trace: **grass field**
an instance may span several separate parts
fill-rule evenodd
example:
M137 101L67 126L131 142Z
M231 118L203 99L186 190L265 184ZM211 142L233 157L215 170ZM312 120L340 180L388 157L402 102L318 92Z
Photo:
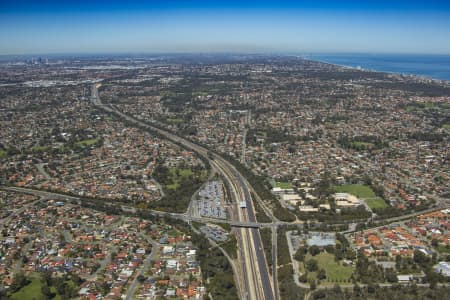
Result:
M174 125L180 124L184 122L185 121L181 118L168 118L166 119L166 123L168 123Z
M312 258L318 261L318 269L324 269L326 272L326 279L323 281L330 283L341 282L349 280L354 271L354 266L345 266L340 262L336 262L333 254L325 253L327 252L323 252L313 257L309 253L306 257L305 261L306 261ZM308 278L312 278L316 279L317 272L308 272Z
M31 283L30 283L15 293L11 295L10 299L15 300L30 300L34 299L39 300L44 300L45 298L43 294L42 296L41 290L42 284L41 280L37 277L31 279Z
M275 187L281 188L283 189L287 189L292 188L292 184L288 182L275 182Z
M3 150L0 150L0 158L3 158L7 156L7 152Z
M439 245L437 248L437 250L441 253L449 254L450 252L450 248L449 246Z
M366 142L355 141L355 142L350 143L355 147L365 148L370 149L375 147L376 146L372 143Z
M82 147L89 146L90 146L99 142L100 139L99 138L96 138L92 139L88 139L76 142L75 144L78 146L84 146Z
M377 209L384 208L388 207L388 205L383 199L379 198L373 198L371 199L366 199L364 200L368 206L372 209Z
M167 98L178 96L176 95L184 94L182 93L178 93L170 91L161 91L160 94L161 97L169 97Z
M424 102L425 103L419 102L421 103L415 103L406 107L406 110L409 112L416 111L420 111L432 109L446 110L450 109L450 104L448 103L442 103Z
M353 195L359 198L376 198L376 196L372 189L368 186L364 185L352 184L349 185L337 186L336 189L337 192L345 192Z
M50 150L50 146L35 146L30 149L34 152L44 152Z
M16 300L47 300L48 298L43 295L41 290L44 284L39 274L35 273L30 276L31 282L27 285L23 287L18 291L10 295L9 299ZM50 290L53 295L52 300L60 300L63 298L57 292L56 286L50 286ZM71 289L79 290L79 289L72 280L66 281L66 282Z
M199 96L206 96L211 93L207 91L194 91L196 92L192 92L192 96L194 97Z
M174 168L170 168L169 171L170 172L173 183L169 185L166 186L167 189L171 189L175 190L179 187L179 183L182 178L185 178L193 174L192 170L190 169L184 169Z
M263 131L258 131L255 133L259 136L266 137L267 136L267 132Z

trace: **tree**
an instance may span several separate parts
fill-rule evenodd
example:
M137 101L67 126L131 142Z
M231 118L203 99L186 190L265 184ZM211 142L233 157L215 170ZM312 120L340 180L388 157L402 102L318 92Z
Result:
M303 262L305 257L305 255L307 251L308 250L304 247L299 247L299 248L296 253L295 252L294 259L297 259L295 260L299 261Z
M106 281L104 281L100 286L100 290L101 290L103 295L105 295L109 292L111 288L108 282Z
M67 285L64 280L63 278L55 278L54 283L54 284L56 288L57 293L61 295L64 295L65 291L67 287Z
M430 288L433 289L434 289L439 281L439 274L438 274L432 270L428 270L426 273L426 276L424 277L424 281L430 284Z
M376 287L373 283L369 283L367 287L367 289L368 293L372 294L375 293L376 289Z
M395 272L391 269L387 269L385 272L385 276L386 280L390 283L397 283L398 281L398 279Z
M27 264L29 260L27 256L22 256L22 260L23 264Z
M399 270L401 268L402 264L402 259L400 255L396 255L398 256L395 256L396 269Z
M43 280L46 285L51 286L52 284L52 272L48 270L45 271L40 273L41 275L42 280Z
M316 283L314 279L311 279L309 280L310 290L315 290L317 286L316 287Z
M361 288L356 282L353 287L353 293L356 295L360 295L361 292Z
M317 278L321 280L325 279L326 277L326 271L324 269L320 269L317 274Z
M311 259L306 262L306 269L311 272L313 272L317 270L318 268L318 264L316 260L315 259Z
M335 284L333 288L333 290L335 293L336 294L341 294L342 292L342 290L339 284Z
M430 258L422 252L420 250L416 249L415 251L414 249L413 260L413 261L420 265L421 267L425 267L430 261Z
M309 247L309 251L312 256L314 256L320 253L320 250L318 246L316 245L311 246Z
M333 254L334 252L334 246L332 245L329 245L325 246L325 249L327 253Z
M44 283L41 288L41 292L45 297L45 299L49 299L53 298L53 295L48 285Z
M294 259L296 259L298 261L303 262L305 258L305 254L302 252L297 251L295 255L294 254Z
M299 277L299 281L303 283L306 283L308 281L307 274L308 273L305 273L300 276Z
M76 286L80 286L82 284L83 280L82 278L75 274L72 274L71 277L72 281Z
M23 287L30 283L29 279L25 276L23 272L18 272L14 277L13 281L10 288L11 288L11 291L14 292L19 290Z

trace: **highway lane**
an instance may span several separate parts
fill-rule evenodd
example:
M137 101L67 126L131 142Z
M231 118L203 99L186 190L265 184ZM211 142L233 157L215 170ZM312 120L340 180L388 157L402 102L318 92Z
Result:
M147 128L160 134L168 139L196 152L200 155L208 159L213 168L220 172L232 190L233 199L236 204L242 201L246 202L247 208L243 210L239 210L235 221L251 221L256 222L252 200L249 190L248 185L239 172L228 162L220 156L213 154L212 158L209 157L207 149L182 138L170 132L150 125L125 114L118 110L106 105L102 104L98 92L98 85L93 86L91 101L97 106L107 111L118 115L126 120L142 127ZM271 281L258 229L250 228L242 228L237 231L237 239L239 243L240 257L243 268L242 274L246 283L248 295L248 299L274 299Z
M251 246L250 249L245 249L250 252L244 259L247 268L251 269L253 273L247 280L251 283L254 282L257 295L249 295L249 299L273 299L272 287L260 236L258 229L250 228L246 230L240 231L244 248ZM220 162L219 167L227 176L227 178L236 179L232 181L233 190L237 192L237 199L244 200L246 203L246 208L238 208L238 219L242 222L246 223L251 222L256 222L256 220L251 199L251 195L249 191L248 186L241 174L236 171L233 167L226 169Z
M246 298L244 299L256 299L254 292L255 289L254 284L254 280L249 276L256 271L246 271L255 265L252 265L248 255L247 241L248 241L246 233L239 227L235 232L237 241L239 246L238 257L239 261L241 262L240 277L242 277L244 282L245 290L240 293ZM229 185L230 195L232 199L240 199L239 192L237 187L233 181L228 181ZM241 220L242 216L239 208L237 208L237 204L235 200L234 206L236 209L232 210L232 221ZM222 169L220 165L213 163L217 168L219 172L227 173L227 171ZM228 178L226 175L224 178Z
M245 292L246 299L264 299L261 295L262 288L257 277L259 272L255 263L256 259L253 253L254 245L251 244L250 236L247 229L239 228L241 229L236 230L237 239L239 243L239 259L242 265L241 273L245 283L246 289L246 294ZM238 200L244 199L243 193L236 181L232 180L233 176L230 171L226 169L219 163L216 165L229 181L232 197L235 201L234 205L238 207ZM240 208L237 208L232 218L235 221L246 222L247 220L246 216Z
M266 299L269 297L273 297L271 280L269 275L268 266L265 259L265 255L260 235L259 230L254 228L250 228L251 235L253 236L253 241L255 248L256 256L260 270L259 274L260 274L263 285L264 294ZM239 181L241 187L246 187L242 189L245 194L243 196L246 202L248 217L247 222L257 222L253 206L251 195L248 188L247 189L248 185L242 175L236 171L235 175Z
M261 279L260 275L261 271L259 270L260 264L259 264L257 255L255 251L253 251L256 247L254 241L254 237L251 229L239 229L242 239L242 245L244 249L243 253L246 266L250 273L246 274L250 289L249 299L265 299L264 288L264 283ZM240 208L236 211L238 212L237 216L240 221L249 222L249 217L247 212L247 208ZM243 187L238 185L234 187L238 193L237 199L245 199L245 191L240 187Z

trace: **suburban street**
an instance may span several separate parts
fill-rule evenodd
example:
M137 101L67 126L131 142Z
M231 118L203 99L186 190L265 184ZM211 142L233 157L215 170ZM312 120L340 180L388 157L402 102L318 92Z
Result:
M130 300L133 299L133 295L135 294L136 289L138 285L138 280L139 276L144 274L148 269L151 265L151 263L155 256L160 245L157 243L151 240L152 248L152 250L145 260L144 264L134 277L131 282L129 287L127 290L126 300Z

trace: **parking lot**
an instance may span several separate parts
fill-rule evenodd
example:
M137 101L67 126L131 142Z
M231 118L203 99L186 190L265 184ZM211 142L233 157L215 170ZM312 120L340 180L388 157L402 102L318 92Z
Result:
M206 225L201 227L200 230L203 234L204 233L207 238L210 238L217 242L223 242L227 240L228 238L228 234L224 229L217 225L212 224L208 224Z
M226 210L224 203L224 195L223 186L221 181L208 181L204 186L198 193L197 199L193 202L193 213L198 216L205 217L222 219L226 219L227 215Z

